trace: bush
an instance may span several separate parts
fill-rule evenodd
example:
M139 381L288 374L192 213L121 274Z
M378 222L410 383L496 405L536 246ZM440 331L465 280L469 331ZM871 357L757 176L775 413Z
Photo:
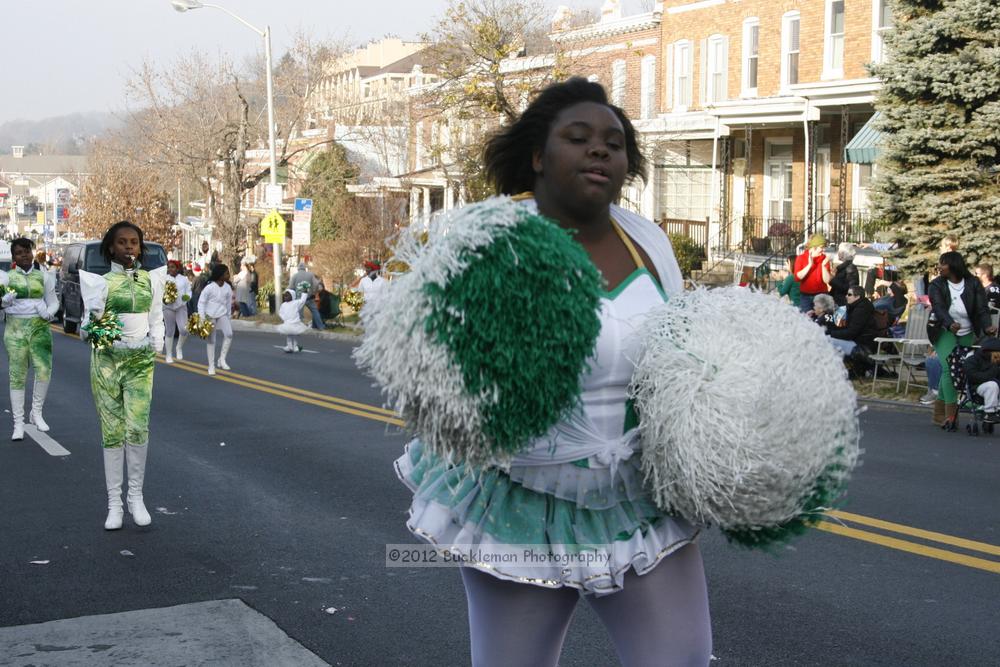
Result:
M684 277L689 277L692 271L701 268L702 263L706 258L705 248L697 243L689 237L679 234L669 234L669 239L673 248L674 253Z

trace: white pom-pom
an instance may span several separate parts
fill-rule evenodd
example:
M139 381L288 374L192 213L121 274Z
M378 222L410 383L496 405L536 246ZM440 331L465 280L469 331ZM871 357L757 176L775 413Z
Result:
M856 396L840 357L819 327L791 307L765 294L739 288L700 289L680 295L650 314L644 324L642 354L637 361L632 388L640 418L643 447L643 469L658 506L696 522L714 524L729 532L774 530L818 508L805 506L817 498L838 494L858 460L860 434Z

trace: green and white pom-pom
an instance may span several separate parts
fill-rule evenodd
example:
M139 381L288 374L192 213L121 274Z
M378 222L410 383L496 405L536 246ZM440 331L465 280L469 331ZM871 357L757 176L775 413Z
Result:
M91 312L88 323L81 327L94 350L103 351L110 349L115 341L121 340L123 329L123 324L115 312L106 311L99 317Z
M739 288L685 292L649 315L643 326L643 345L632 383L643 443L642 468L659 507L695 522L720 526L730 541L746 546L764 547L805 531L840 497L861 453L857 401L840 356L817 326L794 309L768 295Z
M581 377L599 334L601 278L583 248L563 229L507 197L495 197L432 220L428 228L408 229L400 238L392 261L410 266L409 271L391 281L383 297L362 309L365 338L355 354L359 365L367 370L382 388L391 403L432 452L474 465L505 461L545 433L577 404L581 391Z

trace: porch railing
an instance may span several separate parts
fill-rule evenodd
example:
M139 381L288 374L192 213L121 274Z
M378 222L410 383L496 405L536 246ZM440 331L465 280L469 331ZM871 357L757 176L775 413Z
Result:
M703 247L707 246L708 240L709 224L708 220L688 220L663 218L659 222L662 229L669 234L677 234L689 238L697 244Z

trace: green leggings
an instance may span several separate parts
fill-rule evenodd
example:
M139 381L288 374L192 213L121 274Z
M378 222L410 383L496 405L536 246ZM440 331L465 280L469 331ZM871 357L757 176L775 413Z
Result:
M52 335L50 325L47 321L39 317L24 318L8 316L4 334L4 344L8 354L10 389L25 390L29 364L34 367L36 382L49 382L52 370Z
M943 331L934 346L942 369L939 385L939 398L946 404L954 404L957 400L957 392L950 373L948 358L957 345L971 347L975 341L975 335L971 333L959 337L950 331Z
M136 349L115 348L92 352L91 369L91 387L102 429L103 443L104 448L117 448L124 444L145 445L148 440L148 429L155 360L155 353L150 346Z

